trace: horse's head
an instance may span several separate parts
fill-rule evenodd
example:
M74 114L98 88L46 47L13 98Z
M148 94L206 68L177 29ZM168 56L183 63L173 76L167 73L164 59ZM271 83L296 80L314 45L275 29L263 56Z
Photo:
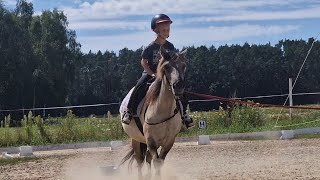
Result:
M159 64L157 72L158 72L158 77L160 78L164 78L164 75L170 86L170 88L175 96L180 96L184 93L185 83L186 62L186 55L187 51L186 49L178 53L172 51L168 51L164 48L162 47L161 46L160 51L162 58Z

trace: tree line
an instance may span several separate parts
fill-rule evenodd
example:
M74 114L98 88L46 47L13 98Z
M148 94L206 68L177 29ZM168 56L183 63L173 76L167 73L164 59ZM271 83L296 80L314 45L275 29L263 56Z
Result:
M66 15L57 9L44 11L39 15L34 15L33 4L24 0L18 0L15 10L7 10L0 0L0 110L11 109L89 104L120 102L129 90L138 80L143 70L140 63L142 47L136 50L125 48L121 49L118 53L108 50L84 53L81 50L81 44L77 41L76 32L68 28L68 21ZM227 45L216 47L212 46L188 47L187 78L186 90L189 91L227 97L241 97L274 94L284 94L288 92L288 78L297 76L300 68L314 39L310 38L306 40L281 40L275 45L267 44L251 45L247 43L240 45ZM315 92L320 90L320 80L320 42L316 41L294 89L294 93L301 92ZM115 113L119 110L117 105L108 107L98 107L74 110L81 115L96 114L102 114L109 110ZM219 106L219 102L190 103L191 110L209 110ZM294 104L318 103L319 96L303 96L294 98ZM269 98L256 100L258 102L279 104L283 103L285 98ZM52 111L50 115L59 115L60 110ZM10 112L0 112L1 119ZM197 99L191 95L191 99Z

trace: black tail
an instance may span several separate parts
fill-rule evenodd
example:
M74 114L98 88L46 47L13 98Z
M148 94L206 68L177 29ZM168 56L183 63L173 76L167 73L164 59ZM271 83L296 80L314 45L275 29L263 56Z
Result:
M135 152L139 152L140 152L140 156L136 156L136 158L139 157L139 161L140 163L142 160L142 164L144 162L146 154L147 149L147 145L143 143L139 143L139 146L131 146L131 149L130 150L121 161L119 165L120 166L124 164L125 162L129 160L128 169L130 173L131 169L135 156ZM136 151L135 151L133 147L140 148L138 149L140 150L136 149ZM142 159L140 159L141 156Z
M134 151L132 147L131 149L121 161L119 165L120 166L124 164L125 162L131 158L130 162L134 160L133 159Z

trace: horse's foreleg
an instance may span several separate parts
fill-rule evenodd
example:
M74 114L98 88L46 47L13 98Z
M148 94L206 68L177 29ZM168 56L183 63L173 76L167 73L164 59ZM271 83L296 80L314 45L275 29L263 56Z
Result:
M167 145L162 147L159 155L159 158L163 160L165 159L168 153L171 149L174 143L174 140L173 142Z
M146 159L148 170L148 172L145 178L146 180L150 180L152 175L151 174L151 165L152 157L149 151L149 149L146 153Z
M156 172L155 174L157 178L157 179L161 179L161 168L163 165L163 161L164 163L163 159L157 158L158 159L154 159L153 162Z
M156 175L160 177L157 178L161 179L160 175L161 173L161 169L164 163L164 161L168 153L172 147L174 143L175 142L171 143L168 145L162 147L160 151L159 157L158 159L154 161L154 165L156 169Z
M160 170L161 164L162 164L157 151L158 148L155 142L152 138L147 138L147 142L148 150L151 156L153 164L156 170L156 175L159 176L160 176Z

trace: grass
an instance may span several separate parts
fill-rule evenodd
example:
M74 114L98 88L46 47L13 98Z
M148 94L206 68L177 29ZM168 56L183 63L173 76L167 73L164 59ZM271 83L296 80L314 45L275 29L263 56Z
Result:
M180 137L197 136L203 134L211 135L214 134L235 133L269 131L286 130L315 127L320 127L320 111L314 110L300 110L294 109L292 119L290 119L289 110L286 109L281 112L279 108L263 108L249 107L248 109L244 109L243 112L232 112L232 117L231 119L232 123L229 127L225 125L224 121L226 121L227 113L220 109L219 111L211 112L192 112L191 114L194 118L197 125L200 120L206 120L207 124L207 129L201 129L195 128L179 134ZM253 126L253 123L247 123L239 121L241 119L248 122L250 119L254 119L255 115L259 117L258 121L261 121L261 124L257 126Z
M24 118L22 127L18 128L12 128L8 127L4 128L0 128L0 147L5 147L27 145L44 145L49 144L72 143L79 142L98 141L117 140L126 139L127 137L123 130L121 125L119 119L115 117L105 118L76 118L75 115L70 112L68 113L67 117L61 118L49 118L48 120L44 120L40 117L33 117L31 111L28 116Z
M50 118L43 120L40 116L34 117L31 112L22 120L22 127L18 128L12 128L7 126L4 128L0 128L0 147L8 147L26 145L41 145L67 143L73 143L95 141L120 140L127 139L128 137L123 130L118 116L114 117L110 115L106 118L78 118L69 110L67 117ZM276 108L261 108L245 106L237 106L230 112L222 110L209 112L190 112L191 115L197 124L200 120L205 120L208 128L204 129L195 128L178 134L179 137L184 137L197 136L203 134L211 135L214 134L233 133L252 132L295 129L313 127L320 127L320 111L312 110L295 110L291 121L287 110L281 111ZM9 115L5 120L9 123L11 119ZM285 127L275 127L276 124Z
M299 135L294 138L298 139L307 139L320 138L320 134L318 133L314 134L309 134Z

